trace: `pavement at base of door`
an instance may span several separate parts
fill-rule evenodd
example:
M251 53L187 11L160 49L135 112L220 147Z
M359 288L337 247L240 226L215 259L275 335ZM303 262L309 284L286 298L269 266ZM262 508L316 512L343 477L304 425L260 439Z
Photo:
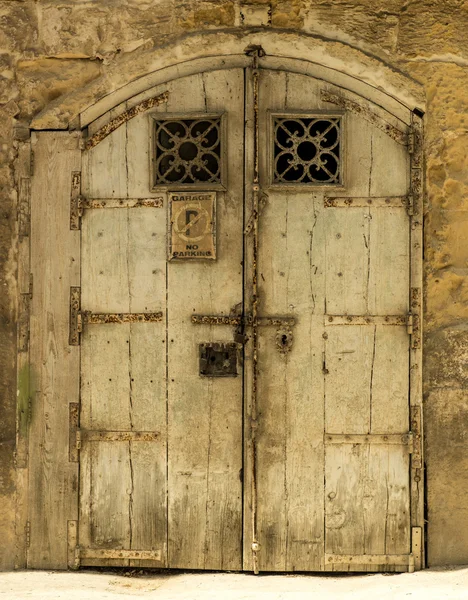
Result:
M410 574L385 575L381 574L331 575L266 575L254 576L249 574L225 573L150 572L131 569L120 571L104 570L100 571L82 570L77 572L25 571L0 573L0 598L7 600L51 599L78 600L131 600L136 599L181 600L338 600L343 598L354 600L468 600L468 566L462 567L431 569Z

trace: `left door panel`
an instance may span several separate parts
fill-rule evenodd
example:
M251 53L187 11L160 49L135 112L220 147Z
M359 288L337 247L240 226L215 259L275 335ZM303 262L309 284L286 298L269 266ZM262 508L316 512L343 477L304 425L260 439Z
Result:
M226 122L223 141L228 169L224 190L217 190L217 261L167 261L167 187L150 191L150 138L153 121L146 112L127 122L85 154L83 192L88 199L117 199L162 198L153 208L124 202L122 207L86 210L82 220L82 251L81 310L96 313L161 313L158 322L124 322L85 325L82 336L81 385L80 519L79 530L81 564L186 568L235 569L241 568L242 462L242 376L218 380L200 377L198 360L199 344L232 341L231 327L197 326L190 321L193 313L227 314L242 301L243 196L242 189L243 123L243 71L239 69L205 73L179 79L145 93L145 97L168 90L168 101L154 110L162 116L207 112L223 114ZM183 192L185 186L175 184L169 191ZM96 130L106 122L94 124Z

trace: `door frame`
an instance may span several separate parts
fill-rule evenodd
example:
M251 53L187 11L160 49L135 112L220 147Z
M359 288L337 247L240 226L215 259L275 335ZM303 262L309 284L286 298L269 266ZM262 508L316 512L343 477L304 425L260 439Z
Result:
M259 68L279 69L311 76L341 87L345 96L353 98L344 108L364 111L368 116L383 111L409 126L408 146L411 157L411 242L411 308L413 329L410 356L410 402L414 449L411 460L411 513L412 541L415 569L424 568L424 467L422 437L422 239L424 167L422 146L423 120L423 100L417 84L380 62L355 50L360 65L347 65L337 58L333 44L296 34L302 43L291 49L291 39L284 40L272 30L263 34L249 33L240 38L225 32L219 56L197 56L206 49L206 40L197 49L196 35L185 41L185 60L171 65L173 53L163 53L149 62L147 52L139 56L138 69L132 71L135 78L130 82L127 63L123 61L113 83L115 92L103 95L96 82L53 104L31 121L31 138L20 142L17 162L19 193L19 249L18 410L17 433L18 496L17 531L26 531L26 536L18 535L17 565L33 568L76 568L80 563L77 549L78 473L77 409L79 404L79 348L69 344L69 324L72 307L70 289L79 285L80 233L73 225L79 211L81 156L86 144L88 125L98 119L102 128L118 117L125 123L130 109L139 110L152 96L152 89L156 84L193 73L251 65L251 58L243 52L249 44L260 41L268 53L259 59ZM360 75L362 64L370 68L365 82ZM378 88L382 74L390 93ZM303 59L308 55L317 62Z

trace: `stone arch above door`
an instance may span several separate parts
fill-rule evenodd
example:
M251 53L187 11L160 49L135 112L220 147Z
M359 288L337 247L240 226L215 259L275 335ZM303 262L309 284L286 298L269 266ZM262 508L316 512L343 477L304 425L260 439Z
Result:
M31 128L35 130L52 129L80 129L106 112L161 83L183 76L207 70L246 66L250 63L244 52L250 46L262 46L266 56L262 60L264 68L282 69L313 76L326 81L331 81L372 101L399 117L407 110L419 109L424 111L425 101L422 86L412 78L378 58L347 44L297 32L287 32L271 30L246 30L242 32L230 30L192 34L169 45L158 47L157 43L116 59L108 68L104 76L77 90L57 99L32 119Z
M363 127L355 119L354 131L358 132L367 128L376 131L376 139L384 140L380 148L391 148L389 153L379 151L379 175L382 185L372 186L372 181L358 188L351 185L339 196L323 194L313 198L310 190L309 197L300 196L306 218L290 215L289 225L296 223L298 229L297 235L303 241L297 245L307 269L312 269L312 263L307 257L312 254L312 234L316 223L312 225L312 231L306 231L308 219L317 218L318 211L328 216L322 220L330 229L326 231L329 240L342 240L342 231L351 231L353 223L347 227L357 214L359 219L354 219L357 235L353 239L359 240L361 253L370 246L370 237L364 235L364 246L362 241L361 223L370 223L376 211L395 212L407 233L404 250L406 265L414 254L415 260L411 267L411 277L407 269L408 279L411 279L411 292L408 294L408 285L401 296L405 300L397 311L393 305L385 312L382 302L376 310L355 308L339 306L334 310L329 305L318 317L324 321L323 326L338 331L351 331L350 324L361 330L364 328L374 328L374 355L375 355L375 333L378 327L391 332L392 326L397 328L403 344L405 344L408 351L411 343L411 406L408 404L401 420L403 427L372 431L348 428L349 422L343 430L323 430L322 425L318 437L322 451L326 444L331 447L328 450L332 456L335 451L340 451L342 445L355 448L358 455L362 451L357 446L366 447L373 443L376 446L375 454L380 457L381 447L395 446L402 458L400 471L411 465L412 479L404 484L406 497L411 495L411 517L405 507L404 551L401 547L382 546L383 550L370 550L365 544L364 550L355 549L351 552L354 558L350 560L347 557L349 548L340 546L339 537L341 535L339 531L335 539L339 540L332 549L320 556L317 554L313 565L302 551L305 543L310 549L317 541L310 531L307 540L304 535L297 535L293 541L300 550L300 562L293 556L288 563L283 564L283 553L277 551L281 546L272 544L272 540L278 538L275 531L265 525L272 515L261 516L260 544L265 550L263 556L272 557L270 562L260 562L260 570L406 570L423 565L421 547L417 548L421 540L422 495L418 485L421 479L420 430L420 374L421 361L419 340L416 333L420 332L420 299L421 299L420 249L421 249L421 119L412 112L416 106L422 106L415 84L374 59L341 44L327 42L304 36L295 36L296 43L292 43L292 34L281 35L273 32L251 33L241 38L230 33L209 34L202 38L195 36L186 39L179 47L179 61L176 64L167 64L174 54L166 48L164 55L153 51L144 51L131 64L126 58L110 75L106 82L97 82L65 98L47 109L33 121L32 128L35 129L32 137L32 145L35 146L35 181L33 181L33 203L34 213L32 218L33 242L37 246L33 249L34 267L32 270L39 275L39 269L43 269L43 262L51 265L47 272L55 272L59 267L53 262L63 260L58 266L66 273L72 290L76 292L78 281L81 287L86 269L82 269L81 274L76 266L87 251L89 256L99 256L87 250L91 246L84 244L81 248L77 242L81 238L76 230L76 223L69 224L70 201L73 209L73 201L84 202L81 209L103 208L102 198L117 201L118 206L127 212L136 207L136 215L142 205L142 211L151 212L151 206L159 211L163 218L158 220L158 231L147 232L150 237L165 239L165 212L160 211L169 201L152 196L148 204L139 204L140 200L146 202L149 179L143 176L133 177L140 187L137 191L135 186L132 193L127 187L122 194L118 185L113 185L114 175L117 181L121 176L128 179L128 162L115 160L106 149L108 140L96 147L106 159L96 160L94 172L89 159L84 158L82 182L94 173L112 187L109 194L96 187L79 189L80 176L74 176L81 171L81 159L87 155L87 144L100 132L106 133L105 126L114 121L117 126L121 117L122 125L132 114L123 114L133 108L144 110L151 107L144 102L156 97L166 98L165 94L168 94L167 116L181 112L177 102L177 94L185 88L184 97L185 106L181 107L190 112L196 109L197 115L214 102L216 111L223 114L223 106L221 106L229 95L226 90L235 90L239 94L242 87L242 98L237 98L236 108L228 109L232 112L230 120L233 124L232 114L236 114L235 123L238 125L232 129L229 138L231 147L231 158L235 156L238 162L233 166L242 172L242 164L246 164L245 171L248 173L254 163L252 156L255 153L252 131L255 128L255 105L261 117L257 114L261 139L268 139L268 127L272 113L269 111L274 110L274 117L278 111L280 116L289 109L297 109L309 120L311 110L314 117L316 109L319 112L322 108L335 113L334 107L355 116L358 115ZM156 562L153 566L161 566L162 563L164 540L159 548L111 548L112 552L108 553L109 548L92 547L94 542L89 544L89 549L76 546L75 496L67 491L67 499L63 501L69 523L69 566L78 564L100 564L92 561L117 560L121 562L108 564L122 564L122 560L150 560ZM255 198L255 183L259 182L261 187L266 178L266 158L260 160L260 177L250 174L249 184L243 185L242 178L237 177L235 193L224 204L231 209L234 207L240 208L232 200L244 197L245 209L242 216L231 214L229 227L225 227L225 231L237 231L237 245L240 256L234 257L237 265L244 265L242 236L249 236L250 216L256 214L258 219L258 196ZM112 319L105 319L105 312L111 310L110 303L106 300L102 306L91 306L88 298L78 310L77 314L85 326L90 323L99 326L104 323L134 323L138 325L147 323L161 323L165 313L159 305L139 307L131 306L128 313L120 305L111 309L119 312L112 314ZM260 308L267 314L259 314L258 323L277 326L279 322L285 327L275 335L272 328L270 333L258 335L267 335L270 351L278 353L274 355L275 360L282 360L291 348L292 333L290 330L295 325L294 317L288 317L288 306L265 305ZM73 445L73 435L70 435L70 463L76 462L77 451L80 450L83 457L85 453L80 443L116 441L121 447L122 441L128 442L127 433L131 442L156 441L151 438L146 440L146 431L133 431L133 424L131 425L132 431L121 431L121 425L112 427L107 424L94 432L93 426L88 428L84 420L80 424L83 427L83 438L78 428L76 447ZM236 325L236 317L239 322L251 326L258 321L253 311L239 317L233 308L242 305L242 293L238 299L240 303L230 302L228 306L213 305L213 307L205 306L200 309L201 302L189 310L194 311L194 320L186 319L186 330L192 329L192 326L207 324ZM287 85L286 94L283 91L274 105L256 102L252 94L255 70L259 77L259 93L257 100L262 97L262 88L266 99L271 100L271 90L274 88L273 80L280 79L283 75L295 80L295 90L298 91L293 102L295 106L287 102ZM64 304L63 295L68 295L67 282L58 284L61 295L56 297L55 302L45 297L46 307L33 305L33 318L37 320L39 314L52 314L68 326L68 310L71 308L73 316L73 302ZM197 89L205 93L204 78L220 77L224 84L213 85L215 97L195 106L190 86L179 86L184 80L197 79L203 80ZM35 541L30 550L30 566L50 566L64 563L63 551L55 563L50 558L56 550L52 550L50 555ZM268 221L268 209L265 222L278 237L276 247L280 248L283 239L287 240L287 234L275 228L281 210L284 212L288 193L272 190L271 197L277 194L275 201L280 204L280 210ZM58 390L53 387L56 385L47 372L41 373L41 389L52 390L47 399L52 404L57 403L62 411L66 403L61 404ZM211 561L210 556L204 560L203 564L187 562L186 557L177 556L177 560L171 564L174 567L190 568L224 568L227 565ZM253 555L257 555L255 536L245 535L244 569L256 568ZM328 361L327 350L314 353L315 371L319 379L333 371ZM232 341L230 333L216 334L214 340L205 340L200 344L200 361L207 346L215 352L220 343L229 346ZM34 472L34 479L37 482L33 495L35 494L32 505L39 508L38 513L47 508L41 500L43 491L40 485L42 480L40 467ZM55 258L49 246L41 249L42 238L50 240L60 239L64 245L64 251ZM329 530L340 530L343 512L340 509L329 511ZM148 144L133 144L134 155L140 152L141 161L147 171L148 162L144 155L148 153ZM316 104L308 101L308 96L302 92L309 86L304 83L308 76L313 81ZM218 41L217 56L200 56L210 42ZM110 232L118 232L118 227L113 227L104 215L107 211L85 211L89 215L97 212ZM257 63L255 58L245 53L247 48L258 48L261 43L262 50ZM46 338L46 332L38 327L34 332L35 338L31 342L37 346L38 341ZM51 529L45 517L43 525L41 519L43 515L33 515L37 532L40 522L47 531ZM399 166L395 162L393 170L387 168L387 162L392 157L405 155ZM333 341L333 333L319 332L317 348L329 337ZM36 420L36 428L31 441L35 443L43 424L40 418ZM77 351L68 347L68 332L66 332L65 355L69 354L76 359ZM119 132L116 132L117 127L112 130L124 138L125 152L127 152L128 137L123 126ZM335 343L335 355L357 353L357 350L347 348L341 351ZM225 568L240 568L240 549L234 560ZM64 478L75 477L75 464L69 464ZM145 115L146 128L139 139L148 140L149 115ZM55 415L54 425L63 430L63 415ZM237 86L226 80L230 72L236 71ZM305 302L303 312L298 317L298 323L302 320L303 325L309 305ZM356 173L362 169L356 152L353 159ZM395 180L404 171L403 186L394 187ZM244 287L245 297L254 297L246 283L239 284ZM166 264L164 245L160 249L160 264ZM275 264L275 276L283 278L287 269L277 269ZM66 360L57 365L57 371L67 372ZM102 438L101 433L117 432L111 440ZM106 239L99 227L96 228L96 240ZM337 493L328 488L327 496L332 503ZM67 395L68 403L74 400L76 394L76 381L72 394ZM117 213L122 210L111 202L106 206ZM187 469L181 468L179 474L182 478L191 475ZM266 262L265 256L273 255L275 252L260 254L259 262ZM228 256L227 249L220 246L220 258ZM244 151L235 152L234 139L240 147L243 143ZM386 231L403 231L398 226L388 226ZM42 280L42 285L54 287L54 281ZM335 248L336 252L329 254L341 258L343 251ZM200 374L197 369L191 369L195 377L203 374L200 366ZM249 269L249 251L246 251L246 271ZM231 518L232 523L240 523L240 511L237 510L237 521ZM96 537L99 543L106 544L105 536ZM289 284L275 286L288 292ZM74 268L69 266L68 255L73 257ZM264 75L271 75L271 81L266 78L262 85L262 71ZM77 423L70 418L70 433ZM140 224L135 225L138 234L135 239L140 239ZM296 340L300 339L302 329L298 326ZM93 354L88 352L89 364L93 363ZM54 440L54 444L63 444L64 438ZM250 522L248 510L244 515L245 522ZM333 273L341 278L345 269ZM391 352L387 353L385 360L391 363ZM70 129L73 131L50 131L50 129ZM348 498L355 498L349 490L345 493ZM245 336L243 330L238 332L242 341ZM393 263L392 256L387 256L387 263ZM113 374L105 377L109 382L113 380ZM321 512L317 522L324 523ZM336 220L338 229L331 234ZM56 219L55 210L60 212L60 219ZM128 222L122 220L123 228L128 227ZM250 281L257 281L257 271ZM160 106L161 115L165 113L165 107ZM68 512L67 501L74 510ZM378 87L385 84L386 93ZM294 381L300 381L300 375L293 377ZM239 546L239 535L236 533L236 544ZM281 56L281 51L289 53L289 56ZM346 52L349 56L349 64L346 65ZM200 538L200 547L207 543ZM82 129L84 141L77 130ZM311 215L311 199L313 200L313 215ZM95 309L97 317L90 320ZM296 447L303 443L298 437ZM376 240L384 237L377 232ZM48 357L47 360L53 364L55 359ZM310 515L306 515L305 521L310 522ZM366 259L366 265L370 265L371 258ZM65 520L62 518L60 528L63 528ZM128 73L132 73L131 81L128 81ZM239 474L235 473L236 481L240 480ZM101 199L99 206L92 203ZM88 285L88 290L99 286ZM387 537L387 524L385 524L385 538ZM396 490L400 483L392 484ZM270 272L270 282L275 278ZM213 312L221 313L221 322L219 314L208 314ZM153 188L149 194L157 194ZM329 478L333 482L334 471ZM264 481L263 491L268 488ZM223 93L215 91L222 87ZM408 454L414 455L410 462ZM248 479L244 474L246 488ZM296 524L299 531L301 524L298 522ZM82 231L86 237L86 226ZM134 473L130 467L131 479ZM314 508L308 505L308 512ZM300 345L295 341L296 350ZM312 299L315 311L315 298ZM369 277L367 278L367 287L369 287ZM210 86L206 85L206 90L210 90ZM296 202L294 210L300 204ZM353 213L351 220L347 216ZM190 225L190 219L184 223ZM101 276L100 269L95 270ZM133 498L129 504L133 507ZM227 336L220 340L220 335ZM119 552L119 557L112 552ZM32 362L38 358L34 355ZM294 484L295 477L290 478ZM246 224L244 231L243 218ZM149 227L151 220L146 221ZM218 53L223 50L226 52L223 54ZM299 56L291 57L291 53ZM77 410L78 402L73 410ZM224 40L225 46L219 41ZM244 156L248 159L243 163ZM88 265L95 261L89 260ZM289 39L289 49L286 48ZM47 128L49 131L39 131ZM229 161L232 167L234 161ZM222 264L220 259L216 264ZM180 289L185 289L181 283ZM61 330L61 335L64 335L64 330ZM100 355L105 355L104 349ZM373 359L372 357L372 373L373 373ZM407 382L409 378L404 374ZM376 464L380 464L378 457ZM84 197L79 196L81 191ZM185 307L185 298L182 304ZM143 556L140 551L146 552ZM362 139L368 140L364 135ZM372 170L372 157L370 170ZM49 218L50 213L54 218ZM135 125L138 119L132 123ZM411 252L408 250L411 244ZM58 361L63 359L59 356ZM38 540L37 534L34 539ZM291 391L292 398L294 390Z

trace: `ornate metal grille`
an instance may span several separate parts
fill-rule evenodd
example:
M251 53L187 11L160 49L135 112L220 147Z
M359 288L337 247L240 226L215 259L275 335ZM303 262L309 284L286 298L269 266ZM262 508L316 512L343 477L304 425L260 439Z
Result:
M173 118L161 120L155 120L154 140L155 164L155 185L180 184L221 183L222 179L221 140L221 117L201 117L197 118Z
M273 183L298 184L339 184L341 180L340 140L341 136L341 117L312 116L273 116L274 145Z

